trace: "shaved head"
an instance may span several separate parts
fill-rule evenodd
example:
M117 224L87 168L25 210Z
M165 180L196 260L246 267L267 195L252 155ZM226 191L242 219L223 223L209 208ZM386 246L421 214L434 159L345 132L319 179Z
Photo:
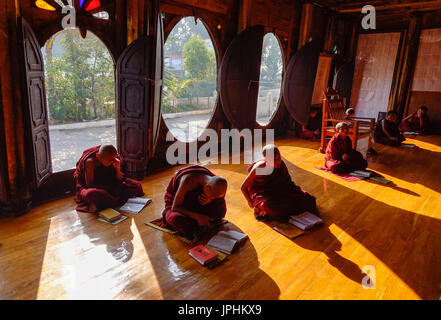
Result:
M266 157L268 152L273 152L274 155L279 155L280 157L280 152L276 145L272 144L268 144L263 147L262 152L263 156Z
M101 145L101 146L98 153L103 157L113 157L117 155L117 151L115 147L112 145Z
M225 195L227 188L227 181L225 178L218 176L211 176L207 184L210 188L211 190L212 196L217 197L221 197Z

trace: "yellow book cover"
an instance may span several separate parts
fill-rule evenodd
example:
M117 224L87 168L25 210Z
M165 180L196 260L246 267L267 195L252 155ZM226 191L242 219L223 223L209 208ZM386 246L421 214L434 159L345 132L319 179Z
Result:
M117 211L113 209L109 208L104 210L103 210L99 212L99 216L104 219L108 221L112 221L117 220L120 216L121 214Z

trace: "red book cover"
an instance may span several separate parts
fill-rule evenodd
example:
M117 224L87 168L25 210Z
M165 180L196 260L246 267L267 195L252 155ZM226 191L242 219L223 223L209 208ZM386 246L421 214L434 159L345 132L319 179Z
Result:
M199 245L189 250L189 253L196 258L200 260L204 263L208 262L216 258L217 258L217 254L207 248L203 245Z

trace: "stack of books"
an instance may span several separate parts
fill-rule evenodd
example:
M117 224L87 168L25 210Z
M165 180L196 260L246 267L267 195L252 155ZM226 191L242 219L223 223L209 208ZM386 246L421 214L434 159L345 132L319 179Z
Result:
M117 221L122 218L122 215L117 211L111 208L110 208L103 210L98 213L99 219L106 221L104 222L112 223Z
M323 220L319 217L309 212L302 212L304 213L295 216L291 216L289 220L289 224L290 223L302 230L308 230L318 225L319 225L323 224Z

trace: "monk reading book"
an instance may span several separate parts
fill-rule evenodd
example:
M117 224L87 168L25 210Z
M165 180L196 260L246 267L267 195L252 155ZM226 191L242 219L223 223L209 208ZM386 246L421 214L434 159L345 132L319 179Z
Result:
M428 110L426 106L421 106L416 112L411 114L404 118L399 127L400 132L415 132L423 134L429 133L430 128L430 123L429 118L427 115L427 110Z
M400 132L398 128L398 124L396 122L397 115L395 111L388 111L386 117L386 118L381 121L377 123L374 136L376 142L386 145L393 146L397 146L401 144L405 139L405 138Z
M365 170L367 166L367 161L363 157L361 153L353 149L351 140L348 136L348 131L349 129L347 124L343 122L339 122L336 126L336 134L331 139L326 148L325 166L333 172L338 173L348 173L357 170Z
M287 220L290 216L309 211L318 215L318 211L315 197L303 190L293 182L286 166L281 157L279 149L274 145L266 145L263 149L263 159L255 162L248 169L249 173L242 185L241 189L249 205L254 211L255 219L262 220Z
M227 181L223 178L216 175L206 168L197 165L188 167L178 171L171 180L164 195L165 207L163 211L163 223L176 231L182 240L186 242L195 242L200 231L225 217L226 211L225 195L227 188Z
M75 201L78 204L76 210L80 211L93 212L99 211L108 208L117 207L123 205L129 198L143 196L144 194L140 183L132 179L125 177L122 168L122 159L113 145L101 145L85 150L77 163L74 175L76 182L76 194Z

